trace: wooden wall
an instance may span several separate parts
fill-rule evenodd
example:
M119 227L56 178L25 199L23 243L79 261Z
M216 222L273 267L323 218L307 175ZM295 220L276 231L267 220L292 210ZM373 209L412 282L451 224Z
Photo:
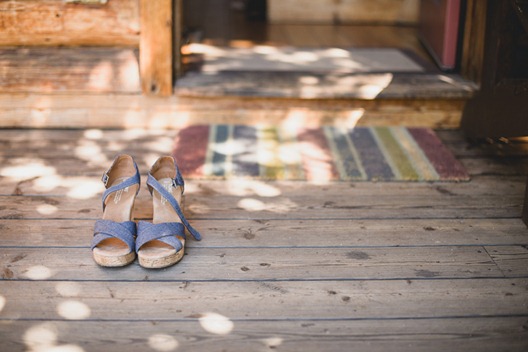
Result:
M139 17L139 0L111 0L101 5L88 5L73 3L68 3L62 0L10 0L8 1L0 1L0 46L17 46L21 45L34 46L79 46L83 45L96 46L130 46L137 47L139 43L140 22Z
M271 23L319 23L323 24L340 23L415 24L419 21L418 20L419 0L268 0L268 18Z

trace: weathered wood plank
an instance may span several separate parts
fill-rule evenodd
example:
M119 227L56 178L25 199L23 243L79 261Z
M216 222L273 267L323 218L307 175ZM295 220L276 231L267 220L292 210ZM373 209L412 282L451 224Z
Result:
M522 246L486 247L487 251L493 260L507 277L520 276L526 276L528 265L528 246L524 245ZM528 230L525 231L528 237Z
M528 236L525 225L518 219L466 219L462 220L442 219L416 219L394 220L383 219L367 220L269 220L217 220L193 220L193 226L203 234L204 238L203 242L187 241L186 247L195 248L235 247L239 248L254 247L311 247L322 248L327 247L350 248L360 247L365 248L384 246L388 247L455 246L465 245L474 246L491 246L528 245ZM37 247L41 248L52 247L88 247L92 236L94 220L42 220L1 220L0 225L0 247Z
M10 94L0 95L0 127L94 128L181 128L190 124L211 123L227 123L277 125L285 121L293 113L301 126L319 126L323 124L334 124L353 127L356 123L360 125L400 125L455 128L459 126L464 100L452 99L439 99L431 100L387 99L381 104L375 100L346 100L316 101L292 99L273 100L232 97L209 99L175 96L162 100L141 95L110 95L96 96L84 94L65 94L55 93L51 95L39 94ZM362 116L359 120L349 116Z
M28 131L14 130L0 130L0 159L4 167L19 166L36 161L34 157L45 158L59 170L62 175L79 174L81 169L83 175L98 175L103 171L97 171L96 164L103 170L116 153L129 152L137 157L142 169L149 169L145 155L171 153L173 139L178 131L146 130L114 131L89 130L85 131L32 130ZM451 151L459 158L472 176L485 175L525 175L528 171L528 144L515 141L505 144L472 144L465 140L458 131L437 130L438 134ZM94 150L92 154L85 155L90 149ZM95 154L99 148L103 149Z
M367 0L342 0L337 2L332 0L307 1L301 4L293 0L268 0L269 21L273 23L317 23L332 24L343 23L396 24L407 23L416 24L418 20L418 15L419 3L415 0L379 0L375 1Z
M462 163L473 179L477 176L494 176L496 177L528 175L528 156L522 156L520 157L472 157L462 158L458 157L458 160Z
M441 197L445 201L474 196L522 196L525 188L525 177L521 175L506 176L500 179L493 175L489 176L479 176L467 182L367 182L363 181L351 182L331 182L305 183L297 181L271 181L237 178L224 180L220 179L188 179L189 187L186 188L186 194L208 195L219 194L229 196L275 198L305 196L306 186L312 192L325 197L326 203L325 207L330 208L337 202L348 195L361 196L367 199L376 194L384 195L387 190L395 196L405 197L410 191L414 193L408 197ZM68 162L62 165L59 158L48 159L45 157L41 159L18 158L10 165L5 161L4 168L0 169L0 194L4 196L13 195L46 195L58 197L67 196L78 199L97 198L101 190L100 176L106 170L117 153L108 153L108 157L97 153L100 148L87 145L86 154L79 157L78 164ZM154 152L137 158L142 170L148 170L159 154ZM70 191L84 182L87 187L83 195L74 195ZM140 199L148 199L148 195L140 193ZM120 152L130 152L135 155L131 150L124 149ZM88 160L92 154L95 159ZM77 170L71 168L77 166ZM346 200L351 202L356 200Z
M118 48L64 48L60 47L52 48L40 48L6 48L0 49L0 92L41 92L51 92L58 91L98 93L136 93L140 92L139 81L139 69L137 55L134 49ZM46 120L44 111L40 111L38 119L45 124Z
M1 320L21 319L67 320L117 320L121 321L180 320L192 321L208 312L214 312L233 320L351 319L400 318L433 318L493 316L528 316L527 279L477 279L473 280L420 280L297 282L137 282L133 284L125 282L16 281L0 281L0 291L5 299L5 305L0 315ZM116 277L118 271L113 271L111 276Z
M210 280L244 281L249 280L300 280L415 279L432 278L439 279L503 277L502 273L483 247L415 247L397 248L391 247L365 248L202 248L198 245L191 249L187 249L187 256L173 269L154 271L146 270L135 264L119 272L119 280L136 281L146 280L159 281L171 280L177 275L178 279L191 281ZM40 279L34 268L44 267L50 274L43 279L62 280L86 280L115 281L115 271L101 270L93 260L89 248L15 248L3 248L0 266L4 268L1 276L5 279ZM504 269L504 276L509 277L526 276L526 270L512 273ZM528 256L526 252L524 257L517 259L518 266L525 268L528 264ZM518 249L514 247L493 247L498 252Z
M138 46L139 40L139 0L110 0L105 5L91 6L70 3L60 0L13 0L0 2L0 46L59 46L66 45L77 46L81 45L98 46Z
M523 213L522 218L527 227L528 225L528 178L526 181L526 185L524 193L524 198Z
M486 20L487 2L475 0L468 0L466 6L464 26L464 32L461 57L461 74L468 79L480 84L482 80L483 65L484 59L485 34L486 28Z
M448 194L432 191L419 195L410 194L406 196L384 195L394 187L388 187L383 190L378 190L375 194L363 196L363 192L356 192L352 189L340 195L322 192L318 195L328 197L315 199L312 194L303 194L299 192L284 192L278 196L268 197L238 189L246 194L234 195L237 189L230 189L234 193L214 197L204 192L197 194L188 194L186 198L186 214L191 219L367 219L423 219L428 218L432 219L451 218L455 219L472 218L521 218L523 198L521 193L505 195L501 197L491 194L480 194L476 197L470 195ZM74 197L40 196L0 196L0 219L97 219L100 215L100 200L92 198L84 200L79 198L86 196L84 191ZM135 205L134 212L136 219L147 219L152 217L151 201L139 198ZM405 192L418 191L420 188L407 188Z
M427 74L423 73L370 73L364 74L358 73L320 72L282 72L269 70L265 72L251 71L221 71L210 74L191 72L177 82L176 91L179 96L198 97L218 97L229 96L271 98L308 99L328 99L333 100L346 99L369 100L398 99L418 99L422 100L447 99L464 100L470 98L477 86L454 75L440 75L436 73ZM317 81L317 85L307 85L302 83L307 74Z
M477 317L461 319L331 321L234 321L231 331L226 335L216 334L206 323L173 321L169 322L160 321L144 322L129 321L125 323L104 321L94 322L71 321L67 322L59 321L48 322L28 321L3 322L0 327L4 339L3 346L7 351L18 351L39 344L36 332L47 332L56 337L55 347L66 345L77 346L87 351L103 350L110 352L117 351L141 352L155 348L160 350L175 346L177 350L185 350L213 352L226 350L236 352L256 351L264 349L315 351L364 351L379 352L383 351L406 352L411 350L439 352L461 350L471 350L478 346L478 350L483 352L503 350L524 352L528 346L527 332L525 327L526 317L501 318L497 317ZM111 342L107 337L108 331L112 332Z
M37 165L48 166L53 165L56 171L65 177L78 176L99 176L117 154L126 153L133 155L140 164L140 170L149 170L155 155L171 154L174 143L174 133L170 132L150 137L133 137L127 140L114 138L112 134L91 130L84 136L80 136L73 140L57 137L57 140L39 139L38 134L28 140L11 141L0 138L0 161L5 169L12 169L21 168L25 165L36 165L34 172L39 173ZM480 180L484 181L493 176L509 176L520 177L528 173L528 156L519 150L519 156L479 155L480 153L463 151L464 146L448 144L447 146L466 169L474 181ZM16 182L26 180L28 178L20 178L12 181ZM96 139L89 137L91 133ZM486 154L482 150L481 154Z
M141 29L140 38L140 65L141 85L143 93L149 95L170 96L172 93L173 77L173 43L172 32L173 21L172 0L160 0L156 1L144 0L139 0L140 4Z

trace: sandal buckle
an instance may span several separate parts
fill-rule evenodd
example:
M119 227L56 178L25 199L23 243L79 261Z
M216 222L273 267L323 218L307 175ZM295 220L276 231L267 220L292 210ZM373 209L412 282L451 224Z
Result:
M171 179L172 181L172 186L176 188L179 187L181 187L181 193L183 196L184 190L184 186L182 184L178 184L178 182L177 178Z
M109 180L109 177L107 173L104 173L101 179L104 184L105 188L106 187Z

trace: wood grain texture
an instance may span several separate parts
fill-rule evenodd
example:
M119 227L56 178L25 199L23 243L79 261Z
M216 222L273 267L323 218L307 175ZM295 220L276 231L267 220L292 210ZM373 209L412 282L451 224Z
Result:
M437 99L431 100L383 99L383 103L377 100L361 100L351 99L333 100L263 99L232 97L214 97L210 98L174 96L163 100L139 95L112 94L97 96L86 94L22 94L0 94L0 127L39 128L124 128L171 129L184 127L193 124L223 123L273 125L283 123L293 116L304 126L336 125L353 127L355 125L403 125L442 128L457 128L460 122L461 112L466 99Z
M139 0L111 0L104 5L90 6L79 4L74 4L59 0L15 0L0 2L0 46L56 46L60 45L75 46L81 45L102 46L124 46L137 47L139 43Z
M149 281L162 281L171 280L177 272L179 280L193 281L214 280L228 281L271 280L285 281L298 280L364 280L401 279L461 279L514 277L523 276L523 270L515 265L510 258L518 254L517 261L519 265L528 261L528 251L521 246L495 247L490 249L491 255L500 258L502 266L498 267L483 248L478 246L470 247L440 246L432 248L421 247L333 248L313 248L301 246L297 248L270 248L264 247L242 248L202 248L206 242L187 250L187 255L174 270L156 271L145 270L138 265L134 265L120 272L120 280L141 280L147 275ZM43 266L49 270L50 276L46 279L86 281L84 280L113 281L113 277L102 271L93 261L89 254L89 248L54 248L2 249L3 254L0 265L6 269L2 275L4 279L32 279L33 272L31 268ZM212 237L217 235L213 232L203 234ZM220 270L207 270L214 267Z
M214 312L233 320L283 320L287 309L289 319L340 319L423 318L498 316L528 316L528 298L526 294L527 279L426 280L322 281L300 282L295 281L279 282L270 281L248 282L197 282L179 281L174 279L169 282L150 282L146 281L124 282L71 282L69 287L67 281L0 281L0 289L7 302L1 314L3 319L62 320L69 317L73 320L119 320L123 321L176 320L193 321L208 312ZM87 307L80 312L70 311L63 304L69 301L81 302L79 306ZM107 275L115 276L117 271L104 270ZM36 288L40 297L34 300Z
M528 226L528 179L526 184L525 191L524 202L523 209L523 213L522 217L525 224Z
M455 319L441 319L418 323L402 320L362 322L344 321L321 322L313 321L257 323L253 322L236 323L232 333L228 338L210 333L200 328L199 324L189 324L185 322L131 322L126 330L122 329L120 323L112 322L100 322L96 324L88 322L56 322L39 325L29 322L17 322L13 324L13 330L6 331L6 337L9 342L5 345L8 350L22 349L26 344L13 332L41 328L57 331L59 340L66 344L80 344L88 350L97 350L103 348L108 351L120 351L124 348L128 351L144 351L152 348L148 340L160 335L174 338L182 349L191 349L195 351L219 351L227 349L231 351L246 351L273 347L287 350L320 351L325 349L340 350L354 349L356 351L409 351L409 339L417 340L413 344L418 350L425 349L432 351L454 350L460 348L469 348L476 342L483 345L482 351L493 351L503 348L517 352L527 345L523 342L525 335L522 330L523 318L507 319L472 318L461 322ZM106 329L113 331L117 344L107 345L102 338ZM280 342L275 338L278 334L284 337Z
M464 31L461 59L461 74L466 78L480 84L482 80L484 54L485 36L487 3L487 1L468 0L466 4Z
M290 351L299 350L310 352L317 352L325 350L343 351L347 350L379 352L385 351L406 352L410 350L439 352L471 349L479 345L479 351L494 352L498 350L524 351L527 346L526 317L511 318L479 317L462 319L443 319L409 320L405 319L356 321L352 320L334 320L330 321L312 320L286 321L252 321L234 322L232 330L229 335L218 335L206 330L198 321L173 321L127 322L125 328L122 322L108 321L89 322L77 321L61 321L47 322L17 321L5 326L0 325L0 330L5 338L4 347L7 351L22 350L31 343L20 337L20 331L50 331L56 334L58 341L55 346L69 345L82 346L86 351L104 350L110 352L119 352L125 349L130 352L142 352L157 347L178 345L177 349L197 351L218 352L226 350L240 352L274 349ZM109 344L105 337L108 331L112 331L114 344Z
M189 248L250 248L257 247L276 248L299 247L317 249L328 247L356 250L363 248L391 247L480 246L505 246L528 245L525 225L518 219L466 219L462 220L444 219L417 219L393 220L389 219L359 220L330 220L326 222L315 220L237 220L221 221L213 220L193 220L193 225L203 233L206 239L202 242L189 241L185 246ZM24 250L25 246L43 249L48 248L86 248L92 235L94 220L84 220L60 219L47 220L4 220L1 227L2 233L0 247ZM22 232L26 238L22 246L19 239Z
M314 184L305 182L205 181L186 179L185 214L203 236L202 242L188 240L185 258L176 266L158 271L144 269L135 264L119 269L100 268L93 262L89 247L94 222L101 217L101 175L117 152L129 152L137 157L143 176L158 155L170 152L176 131L156 130L90 130L0 130L0 304L0 332L3 350L65 349L142 351L147 350L239 351L266 350L442 351L463 349L485 351L525 351L528 346L528 264L528 233L520 217L526 177L524 163L528 150L520 140L505 144L468 142L459 131L443 130L437 134L469 170L473 180L462 183L440 183L370 182ZM151 217L151 197L143 186L137 201L137 216ZM73 108L77 100L63 99L61 108ZM127 105L126 99L115 99L116 109ZM155 101L145 97L144 104L155 107ZM86 106L98 100L87 97ZM110 98L100 103L112 107ZM234 102L223 101L225 108Z
M377 0L373 1L369 0L346 0L336 1L330 0L312 1L305 1L302 5L298 2L291 0L268 0L268 17L271 23L379 23L387 24L417 23L419 2L415 0Z
M141 31L140 38L140 65L141 85L143 93L148 95L169 96L172 94L173 70L173 41L172 33L173 19L172 0L160 0L156 1L144 0L140 0Z
M124 48L85 48L0 48L0 93L27 93L32 92L41 93L66 92L70 93L81 92L90 94L99 93L107 93L136 94L140 92L139 79L139 67L137 55L137 50Z
M212 74L206 74L193 72L188 74L177 82L176 89L179 96L204 97L224 97L222 96L303 99L328 99L333 100L346 99L369 100L398 99L413 99L424 100L447 99L464 100L472 97L476 85L455 75L440 75L436 73L415 74L411 73L348 73L330 72L326 73L308 72L284 72L268 71L264 72L246 71L220 71ZM316 85L303 83L303 77L309 77L315 79Z
M482 218L491 217L495 218L521 216L523 198L520 190L524 187L523 181L502 187L498 183L489 186L496 188L476 198L471 194L471 188L463 184L448 188L435 189L418 185L404 189L399 188L397 184L376 189L371 187L352 188L348 185L328 188L322 187L317 190L321 198L315 199L302 188L294 184L285 184L273 188L277 195L272 197L256 193L251 189L260 183L233 181L207 181L195 183L188 188L186 199L189 205L186 209L187 216L193 219L333 219L367 219L380 218L403 219ZM99 215L100 203L98 199L87 199L79 206L79 200L70 196L0 196L0 219L44 219L53 214L53 218L96 219ZM147 219L152 217L152 206L146 194L140 194L134 208L135 219ZM230 183L225 189L227 193L215 191L213 184ZM393 194L387 195L388 190ZM234 196L231 192L239 193Z

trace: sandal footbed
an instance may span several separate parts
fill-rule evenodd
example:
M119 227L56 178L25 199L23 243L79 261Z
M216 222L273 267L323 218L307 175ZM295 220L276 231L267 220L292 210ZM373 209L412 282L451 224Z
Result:
M130 249L126 243L117 238L110 238L99 242L92 252L94 260L97 264L106 267L115 267L128 265L133 262L136 256L134 251ZM112 193L107 198L105 202L105 209L103 213L102 219L107 220L111 220L117 222L123 222L131 220L131 213L134 206L136 195L139 186L137 184ZM112 179L109 187L119 184L130 176L125 176Z

